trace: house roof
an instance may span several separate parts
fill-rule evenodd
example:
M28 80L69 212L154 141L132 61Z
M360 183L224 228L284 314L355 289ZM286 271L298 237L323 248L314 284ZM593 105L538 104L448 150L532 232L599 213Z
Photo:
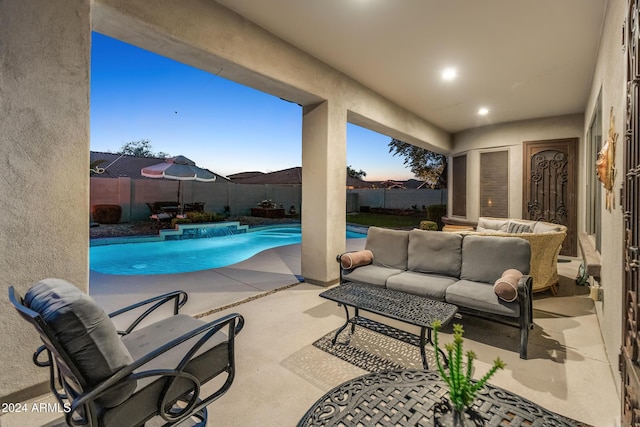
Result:
M294 167L277 171L267 173L259 172L244 172L231 175L229 177L233 182L243 184L264 184L297 185L301 185L302 181L302 167ZM372 186L372 183L355 178L347 177L346 185L350 187L364 187L368 188Z
M261 184L300 185L302 182L302 167L295 167L267 173L253 171L249 172L242 172L227 176L233 183L247 184ZM352 188L392 188L407 189L430 188L425 186L423 181L412 179L405 181L397 181L393 180L381 181L367 181L348 176L346 182L346 186Z
M96 161L103 160L95 169L90 172L91 177L115 178L120 177L129 177L133 179L153 179L141 175L141 169L164 161L166 159L153 157L140 157L113 153L90 151L90 162L92 163ZM210 171L216 175L216 180L229 181L226 177L216 174Z

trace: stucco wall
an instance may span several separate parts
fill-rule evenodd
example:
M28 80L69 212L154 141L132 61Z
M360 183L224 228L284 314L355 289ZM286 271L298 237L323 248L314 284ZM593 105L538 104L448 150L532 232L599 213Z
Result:
M9 285L14 285L23 295L30 284L40 279L53 276L69 280L85 291L88 285L89 110L90 19L89 14L89 0L73 0L58 2L23 0L19 1L0 1L0 141L0 157L3 163L0 189L3 211L0 233L0 270L2 274L0 301L0 322L2 329L0 351L0 395L4 402L13 393L24 390L46 380L48 370L35 367L31 362L32 353L41 344L32 327L19 318L8 302L7 291Z
M480 154L487 151L502 150L509 150L509 216L515 218L522 218L523 142L565 138L580 138L578 151L582 152L584 118L582 114L571 115L506 123L467 130L453 135L454 145L451 155L467 154L467 215L465 219L476 221L480 215ZM453 181L453 171L450 167L449 174L449 182ZM448 206L451 207L452 193L451 191ZM578 187L583 188L579 181Z
M185 203L200 202L205 203L205 211L213 213L223 213L225 206L230 206L230 215L248 215L252 207L257 207L259 202L266 199L270 199L278 205L282 205L288 211L292 204L299 213L301 206L301 185L239 184L224 182L207 183L188 181L183 181L181 187L181 199ZM148 219L150 212L146 202L167 201L177 201L178 181L166 180L132 180L128 178L91 178L91 186L90 207L99 204L116 204L124 208L121 222L144 220ZM125 214L129 209L129 216Z
M602 127L604 139L609 135L609 114L612 107L615 118L615 130L618 134L615 165L619 168L614 187L615 205L611 212L606 209L604 199L606 192L602 191L601 229L603 234L601 241L601 283L603 300L596 304L597 312L608 357L616 376L621 343L621 316L624 297L624 264L623 242L624 228L623 213L620 203L620 191L623 179L622 173L624 166L624 142L626 103L625 84L625 53L622 48L621 34L626 14L626 2L618 1L608 1L604 26L591 90L585 115L584 132L585 136L593 114L598 94L602 92ZM587 162L586 167L595 167Z

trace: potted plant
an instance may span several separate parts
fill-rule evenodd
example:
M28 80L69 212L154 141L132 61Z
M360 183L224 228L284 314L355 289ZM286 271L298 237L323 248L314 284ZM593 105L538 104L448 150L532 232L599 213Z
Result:
M476 394L495 373L499 369L503 369L506 365L499 357L495 359L491 368L479 381L473 381L473 360L477 358L473 351L466 351L466 368L463 364L463 327L459 324L453 324L453 343L446 344L445 348L448 358L448 371L444 367L439 354L438 331L441 327L441 322L435 320L432 325L434 332L434 344L437 368L441 376L449 388L449 400L452 410L436 418L435 426L464 426L468 415L468 410L474 402Z

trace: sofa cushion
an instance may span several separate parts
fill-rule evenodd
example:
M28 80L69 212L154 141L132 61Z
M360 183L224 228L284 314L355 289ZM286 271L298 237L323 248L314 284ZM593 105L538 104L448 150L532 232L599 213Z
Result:
M373 264L359 267L352 270L343 270L342 278L346 281L350 281L384 287L386 284L388 278L394 275L401 273L404 270L384 267Z
M409 270L418 272L439 274L447 276L459 277L462 260L461 250L462 242L462 236L455 233L446 233L435 231L427 231L415 229L409 232L408 257L408 261L407 266Z
M460 280L448 287L445 293L445 301L460 307L465 307L480 311L518 318L520 314L520 307L518 301L508 302L501 300L495 293L493 289L493 284L484 283L465 280Z
M409 235L409 231L394 230L376 227L369 227L365 247L373 253L373 261L374 265L402 270L406 270L407 266L407 259Z
M562 230L563 226L556 224L539 221L538 220L533 228L533 232L536 233L542 233L557 232Z
M531 233L532 231L532 227L528 224L522 222L514 221L509 221L507 231L507 233L517 234L522 233Z
M527 240L516 237L465 235L462 244L462 264L460 278L472 281L494 284L504 271L512 268L520 271L525 275L529 274L530 264L530 246ZM491 288L492 295L496 295Z
M399 274L392 276L387 279L387 288L440 301L444 301L445 297L445 292L447 288L458 280L457 278L434 274L424 273L419 273L411 271L406 271Z
M480 217L476 227L476 231L481 232L507 232L507 229L509 221L506 219L500 219L484 217Z
M26 294L24 300L26 306L39 313L47 324L53 331L62 348L67 352L88 384L89 388L95 386L111 376L122 368L133 362L131 355L121 340L112 321L101 307L97 305L93 299L73 285L63 280L50 278L41 281L32 286ZM116 406L128 398L137 386L133 381L105 395L98 400L107 407Z

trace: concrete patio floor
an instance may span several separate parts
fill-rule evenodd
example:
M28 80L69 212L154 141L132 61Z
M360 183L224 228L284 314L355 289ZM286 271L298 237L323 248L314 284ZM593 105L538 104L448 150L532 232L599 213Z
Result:
M230 391L209 407L209 426L294 426L312 404L334 386L366 372L313 347L314 341L343 324L345 312L334 303L317 296L324 288L297 282L300 271L300 244L265 251L246 261L229 267L188 274L154 276L111 276L91 272L90 293L108 311L149 296L175 289L183 289L191 295L184 311L195 316L207 313L202 320L212 320L232 312L242 313L246 321L245 327L236 340L237 374ZM463 324L465 331L465 349L472 349L477 355L475 378L486 372L495 357L500 356L508 365L491 379L491 383L516 393L555 412L598 427L619 426L620 405L616 385L618 374L614 375L605 355L593 301L589 297L587 288L575 286L574 281L579 263L575 258L559 263L561 282L559 295L553 296L548 292L536 295L534 303L534 329L530 335L528 360L519 359L518 349L519 333L517 329L466 316L454 322ZM57 425L60 414L7 414L0 417L1 427ZM364 239L349 239L348 249L358 249L364 246ZM397 327L413 332L418 330L400 323L393 323ZM451 341L446 328L440 341ZM53 401L50 395L37 400Z

